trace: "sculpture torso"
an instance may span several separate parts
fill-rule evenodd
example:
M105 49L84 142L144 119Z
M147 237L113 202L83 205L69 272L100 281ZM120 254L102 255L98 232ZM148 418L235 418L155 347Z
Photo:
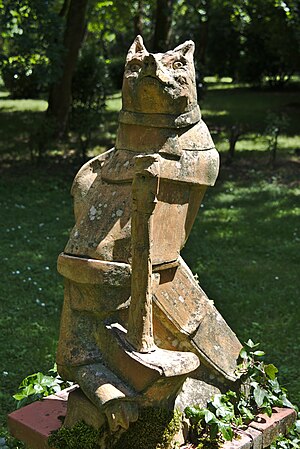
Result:
M156 154L159 162L161 179L154 219L155 235L153 254L153 264L159 264L169 262L177 259L189 233L206 187L214 184L218 169L218 155L206 126L202 120L197 102L193 58L194 43L189 41L173 50L163 54L149 54L141 42L137 40L129 51L126 62L123 87L123 107L120 116L116 147L103 155L95 158L82 168L74 181L73 190L75 201L76 224L64 251L69 254L95 258L101 260L131 263L131 209L132 205L131 186L135 171L135 160L138 155Z

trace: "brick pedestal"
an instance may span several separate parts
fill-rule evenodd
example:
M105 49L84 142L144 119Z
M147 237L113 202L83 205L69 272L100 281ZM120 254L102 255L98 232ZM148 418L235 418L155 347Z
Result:
M79 387L73 386L59 393L50 396L40 401L35 402L11 413L8 417L8 424L11 434L16 438L24 442L27 447L31 449L49 449L47 441L51 433L59 429L67 414L67 405L69 393ZM238 431L239 437L231 442L227 442L223 445L223 449L262 449L268 447L277 436L281 434L285 434L296 419L296 414L295 410L287 408L275 408L272 416L262 415L258 415L257 420L251 423L245 431ZM194 449L194 445L182 445L182 449L188 448ZM96 421L88 424L99 424L100 420L96 416ZM73 424L74 416L69 417L70 422L69 425ZM81 392L76 392L77 396ZM83 417L78 415L78 419Z

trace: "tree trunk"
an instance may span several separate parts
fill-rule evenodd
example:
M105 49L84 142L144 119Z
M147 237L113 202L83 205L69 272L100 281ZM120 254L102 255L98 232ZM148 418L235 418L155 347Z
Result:
M83 39L86 25L86 9L88 0L71 0L69 6L67 14L65 31L64 36L64 41L65 53L62 59L62 75L52 87L49 94L49 102L47 112L47 116L53 119L55 128L55 135L60 138L64 133L66 128L71 100L71 96L72 78L76 65L80 47Z
M143 0L139 0L138 3L137 10L136 14L134 18L134 22L135 36L138 35L142 35L143 33Z
M158 52L165 52L168 48L171 28L173 8L174 0L157 0L156 7L156 11L155 26L153 42L153 51Z

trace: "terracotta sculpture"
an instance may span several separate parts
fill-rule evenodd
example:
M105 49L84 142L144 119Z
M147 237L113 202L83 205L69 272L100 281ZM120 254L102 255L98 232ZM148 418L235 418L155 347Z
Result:
M139 35L130 48L126 59L118 133L115 147L85 164L78 173L72 187L76 222L64 251L59 257L58 269L65 279L65 295L57 360L59 371L62 377L77 382L87 397L107 419L112 432L120 427L127 428L130 422L137 419L139 408L144 406L183 407L195 403L204 404L213 394L235 380L234 370L241 344L201 288L180 255L180 251L185 244L207 187L214 184L218 171L218 155L208 130L202 119L197 101L193 60L194 42L188 41L165 54L152 54L147 51Z

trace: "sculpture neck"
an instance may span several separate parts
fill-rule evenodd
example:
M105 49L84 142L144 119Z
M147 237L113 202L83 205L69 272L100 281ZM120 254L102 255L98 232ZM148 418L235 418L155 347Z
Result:
M169 114L153 113L144 113L121 110L119 116L119 123L144 126L156 128L175 128L173 129L183 128L194 124L198 122L201 118L201 114L199 106L196 104L188 111L178 115Z
M193 109L180 115L139 113L127 111L120 111L118 132L117 131L116 149L121 149L139 152L150 152L166 150L166 152L176 153L174 146L178 145L178 138L193 126L201 120L200 108L197 104Z

